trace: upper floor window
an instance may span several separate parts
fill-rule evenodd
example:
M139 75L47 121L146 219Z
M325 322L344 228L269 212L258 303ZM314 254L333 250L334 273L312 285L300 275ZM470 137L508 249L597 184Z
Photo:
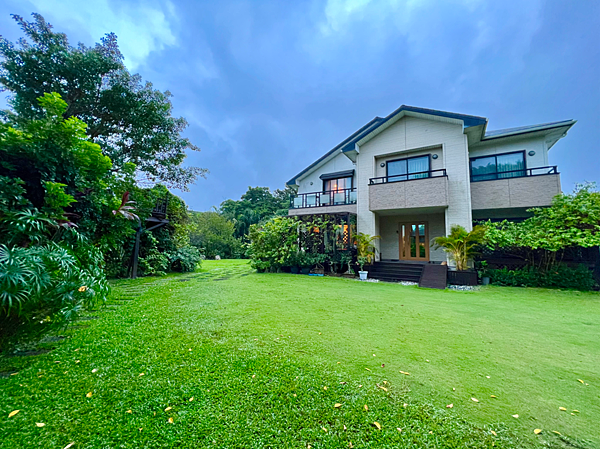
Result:
M517 177L521 177L526 175L526 170L525 151L477 157L470 159L471 181L478 181L502 179Z
M331 192L329 191L337 192L353 188L353 183L354 169L331 173L327 173L320 176L323 181L323 192Z
M386 163L388 182L401 181L413 179L426 178L430 177L430 158L430 155L420 156L390 161Z
M323 192L335 191L334 192L352 188L352 177L344 177L342 178L328 179L323 181Z

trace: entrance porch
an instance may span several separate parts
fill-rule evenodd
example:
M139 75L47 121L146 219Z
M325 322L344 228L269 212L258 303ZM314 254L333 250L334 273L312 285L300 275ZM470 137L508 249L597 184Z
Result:
M404 213L400 211L378 212L375 219L378 223L380 241L379 239L380 261L398 261L418 263L436 262L440 263L447 260L446 253L441 249L434 250L431 246L432 240L436 237L446 235L445 214L445 208L435 209L430 208L422 212L417 212Z

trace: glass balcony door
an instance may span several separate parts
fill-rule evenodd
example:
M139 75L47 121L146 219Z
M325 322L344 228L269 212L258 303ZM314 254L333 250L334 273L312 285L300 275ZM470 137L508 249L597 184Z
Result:
M424 222L413 222L399 223L399 228L398 232L399 236L399 259L402 260L429 261L429 247L428 224Z
M386 165L387 171L388 182L403 181L415 179L426 178L430 177L430 158L429 154L424 156L421 156L391 161L388 161Z

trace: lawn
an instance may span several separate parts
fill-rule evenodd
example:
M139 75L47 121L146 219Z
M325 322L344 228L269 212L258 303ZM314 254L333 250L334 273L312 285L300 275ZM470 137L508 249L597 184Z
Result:
M596 447L600 442L600 295L595 293L490 287L476 292L437 291L382 283L361 283L353 280L284 274L257 274L243 261L205 261L201 272L117 282L109 305L61 333L67 339L48 338L36 348L55 348L40 355L0 356L0 448L35 447L62 448L73 442L72 448L123 447L307 448L358 447ZM10 411L21 411L8 419Z

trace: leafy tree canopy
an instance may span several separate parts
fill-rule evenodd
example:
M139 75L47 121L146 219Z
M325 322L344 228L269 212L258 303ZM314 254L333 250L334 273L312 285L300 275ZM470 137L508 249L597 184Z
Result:
M241 244L239 240L234 237L235 227L233 223L224 216L213 211L207 212L195 212L191 213L190 240L191 245L196 246L207 258L214 258L217 254L223 258L235 258L240 256L241 250Z
M199 150L187 139L180 135L187 126L186 119L172 117L171 93L154 90L151 83L142 81L141 76L130 74L123 62L123 57L118 48L116 34L110 33L92 48L79 43L77 47L70 46L66 34L54 32L41 15L33 13L34 21L29 22L16 15L12 15L29 40L22 38L15 44L0 36L0 84L13 94L10 103L19 119L39 118L44 112L37 99L47 93L57 92L68 106L60 112L64 118L77 117L87 124L86 133L93 141L101 146L104 153L112 160L113 170L118 171L131 162L150 181L158 181L170 186L186 189L199 175L203 175L207 170L194 167L182 167L186 150ZM10 111L3 111L5 117L13 115Z
M594 183L585 183L577 186L572 194L560 194L554 197L551 207L545 208L537 208L529 209L533 216L520 223L505 221L498 223L487 222L486 227L486 242L492 248L528 248L534 250L539 249L554 252L571 247L589 247L600 246L600 195Z
M251 225L260 223L274 216L283 216L287 215L289 208L290 189L288 188L283 190L277 189L272 193L268 187L249 187L246 193L243 194L240 200L227 200L221 203L219 210L223 215L234 223L235 229L235 237L245 237L248 233Z

